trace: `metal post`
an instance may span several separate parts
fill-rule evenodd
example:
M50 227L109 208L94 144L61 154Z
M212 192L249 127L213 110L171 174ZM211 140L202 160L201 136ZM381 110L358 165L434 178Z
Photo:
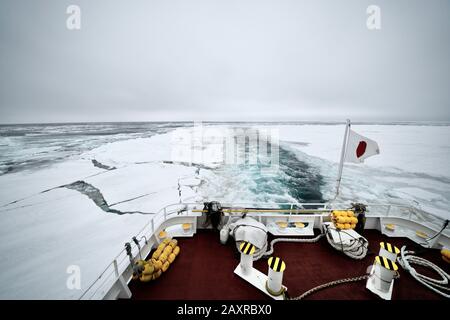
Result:
M119 274L117 261L116 259L113 261L114 269L116 277L117 279L119 276Z
M337 181L336 190L336 194L334 199L336 199L337 198L339 194L339 190L342 176L343 167L348 140L349 129L351 124L349 119L346 120L346 125L341 154L339 168Z

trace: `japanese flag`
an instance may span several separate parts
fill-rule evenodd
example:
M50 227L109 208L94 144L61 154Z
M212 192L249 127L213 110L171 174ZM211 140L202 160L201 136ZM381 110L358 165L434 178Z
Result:
M365 137L358 134L350 129L349 128L349 133L346 151L345 156L345 162L359 163L363 163L365 159L369 157L380 153L379 148L377 142Z

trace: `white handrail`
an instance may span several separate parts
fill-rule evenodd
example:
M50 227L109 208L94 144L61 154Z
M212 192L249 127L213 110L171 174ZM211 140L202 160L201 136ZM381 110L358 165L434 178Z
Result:
M140 242L144 236L148 240L162 224L167 221L168 217L174 213L181 214L203 206L203 204L197 203L173 203L162 208L156 213L152 217L137 234L136 238ZM121 273L129 267L129 263L122 271L118 268L128 257L124 247L120 252L106 267L103 271L82 294L79 299L85 298L88 293L92 289L102 280L103 281L90 296L89 299L93 298L96 294L114 273L116 280ZM408 220L412 220L412 214L431 217L443 223L444 219L433 214L419 209L411 205L375 203L377 204L367 204L367 216L392 216L392 208L400 209L402 208L409 211ZM222 207L228 207L243 208L247 205L254 207L264 207L275 206L279 207L284 205L289 206L289 215L291 215L294 206L300 206L304 209L305 206L321 207L321 210L331 210L346 209L343 204L335 203L336 207L331 209L331 203L328 202L324 203L276 203L272 204L262 203L238 203L232 204L222 203ZM379 208L386 207L386 214L371 214L371 209L375 207ZM133 241L130 241L132 251L138 247ZM155 221L162 217L164 219L156 226ZM416 221L422 224L429 222L428 220ZM106 273L113 267L112 272ZM132 257L135 257L140 253L138 252ZM170 211L170 207L175 207ZM440 227L437 223L435 226ZM104 278L107 273L108 277ZM146 230L150 227L150 230Z

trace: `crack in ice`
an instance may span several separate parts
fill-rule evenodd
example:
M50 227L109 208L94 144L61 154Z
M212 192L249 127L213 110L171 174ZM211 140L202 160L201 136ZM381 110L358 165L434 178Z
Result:
M92 185L84 181L80 180L63 186L61 186L69 189L77 191L86 196L94 202L94 204L105 212L119 214L119 215L126 214L131 214L135 213L144 214L155 214L153 213L138 211L121 211L116 209L112 209L110 205L108 204L100 190Z

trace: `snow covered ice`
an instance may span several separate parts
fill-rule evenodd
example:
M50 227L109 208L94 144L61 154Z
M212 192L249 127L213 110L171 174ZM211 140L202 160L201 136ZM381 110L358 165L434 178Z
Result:
M304 190L312 193L310 197L325 201L333 196L344 129L343 125L222 124L213 129L224 129L239 126L256 130L273 128L279 131L279 143L284 158L280 158L281 169L278 174L266 174L254 169L221 165L220 141L211 136L203 141L201 156L194 149L193 157L173 156L174 147L186 148L184 137L196 136L198 129L185 125L170 132L153 130L151 134L121 130L119 140L111 136L106 140L89 140L89 148L83 148L83 137L78 138L76 151L54 159L46 155L47 164L36 166L24 165L0 176L0 298L63 299L78 298L136 233L165 205L182 202L201 202L205 200L254 203L262 201L269 203L304 201ZM380 203L407 202L444 218L449 218L450 192L450 130L450 126L404 125L353 125L353 130L378 142L381 154L367 159L363 165L345 164L341 189L343 200ZM54 144L51 148L43 142L24 152L7 150L8 158L3 163L13 162L16 154L23 161L41 152L57 153L60 147ZM81 290L69 290L66 285L67 267L75 264L81 268ZM10 136L0 136L0 144L5 148L12 141ZM80 192L80 185L89 188ZM294 173L301 170L307 171L299 175ZM57 127L58 132L69 129Z
M444 218L450 218L450 168L449 164L450 156L450 126L382 125L354 125L355 130L359 133L377 141L380 147L380 154L367 159L364 164L345 164L341 188L342 198L355 201L380 202L390 203L399 201L417 205L429 212ZM303 126L280 126L280 139L286 141L288 145L298 151L298 158L304 157L319 167L321 173L327 181L324 191L328 198L332 197L344 132L341 125L330 125L324 126L307 125Z

